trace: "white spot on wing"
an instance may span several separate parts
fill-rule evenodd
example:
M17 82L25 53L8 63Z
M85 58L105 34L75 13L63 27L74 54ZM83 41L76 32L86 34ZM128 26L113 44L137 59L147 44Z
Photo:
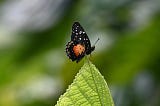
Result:
M82 34L82 31L80 31L79 34Z

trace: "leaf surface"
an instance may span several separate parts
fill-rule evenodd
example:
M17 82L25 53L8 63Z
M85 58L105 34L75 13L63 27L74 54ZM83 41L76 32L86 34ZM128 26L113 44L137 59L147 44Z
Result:
M58 102L57 102L56 106L114 106L114 104L108 87L106 82L105 81L103 77L95 66L91 62L87 61L80 70L78 74L76 76L73 82L69 87L65 93L60 97Z

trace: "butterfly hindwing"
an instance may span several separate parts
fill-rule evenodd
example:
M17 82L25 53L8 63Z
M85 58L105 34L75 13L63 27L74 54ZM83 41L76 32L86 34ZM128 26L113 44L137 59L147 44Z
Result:
M76 55L74 53L73 49L74 45L75 45L73 41L71 41L67 43L66 48L66 53L69 58L73 61L77 60L76 59Z

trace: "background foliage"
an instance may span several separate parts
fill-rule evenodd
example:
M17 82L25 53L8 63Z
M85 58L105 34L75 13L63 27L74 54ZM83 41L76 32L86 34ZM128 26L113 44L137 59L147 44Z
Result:
M32 3L28 0L23 0L19 1L15 0L1 0L0 5L0 106L46 106L55 104L59 97L65 90L72 81L77 72L84 62L83 60L78 64L71 62L67 57L64 51L66 43L70 40L71 31L71 27L74 21L79 21L86 31L92 43L93 44L99 36L100 40L96 46L96 50L92 54L90 58L91 60L102 73L109 85L114 100L115 106L159 106L160 104L159 97L160 99L160 71L160 48L159 44L160 38L160 0L117 0L119 1L111 0L32 0Z

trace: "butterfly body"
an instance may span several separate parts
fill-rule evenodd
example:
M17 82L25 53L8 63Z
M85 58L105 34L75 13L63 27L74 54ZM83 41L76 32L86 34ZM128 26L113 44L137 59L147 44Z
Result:
M80 22L74 22L73 27L72 25L72 30L71 41L67 43L69 44L66 45L66 53L70 60L71 59L72 61L76 61L77 63L86 55L92 54L91 53L95 48L95 46L91 47L91 44L89 39L86 33L82 27L79 23Z

